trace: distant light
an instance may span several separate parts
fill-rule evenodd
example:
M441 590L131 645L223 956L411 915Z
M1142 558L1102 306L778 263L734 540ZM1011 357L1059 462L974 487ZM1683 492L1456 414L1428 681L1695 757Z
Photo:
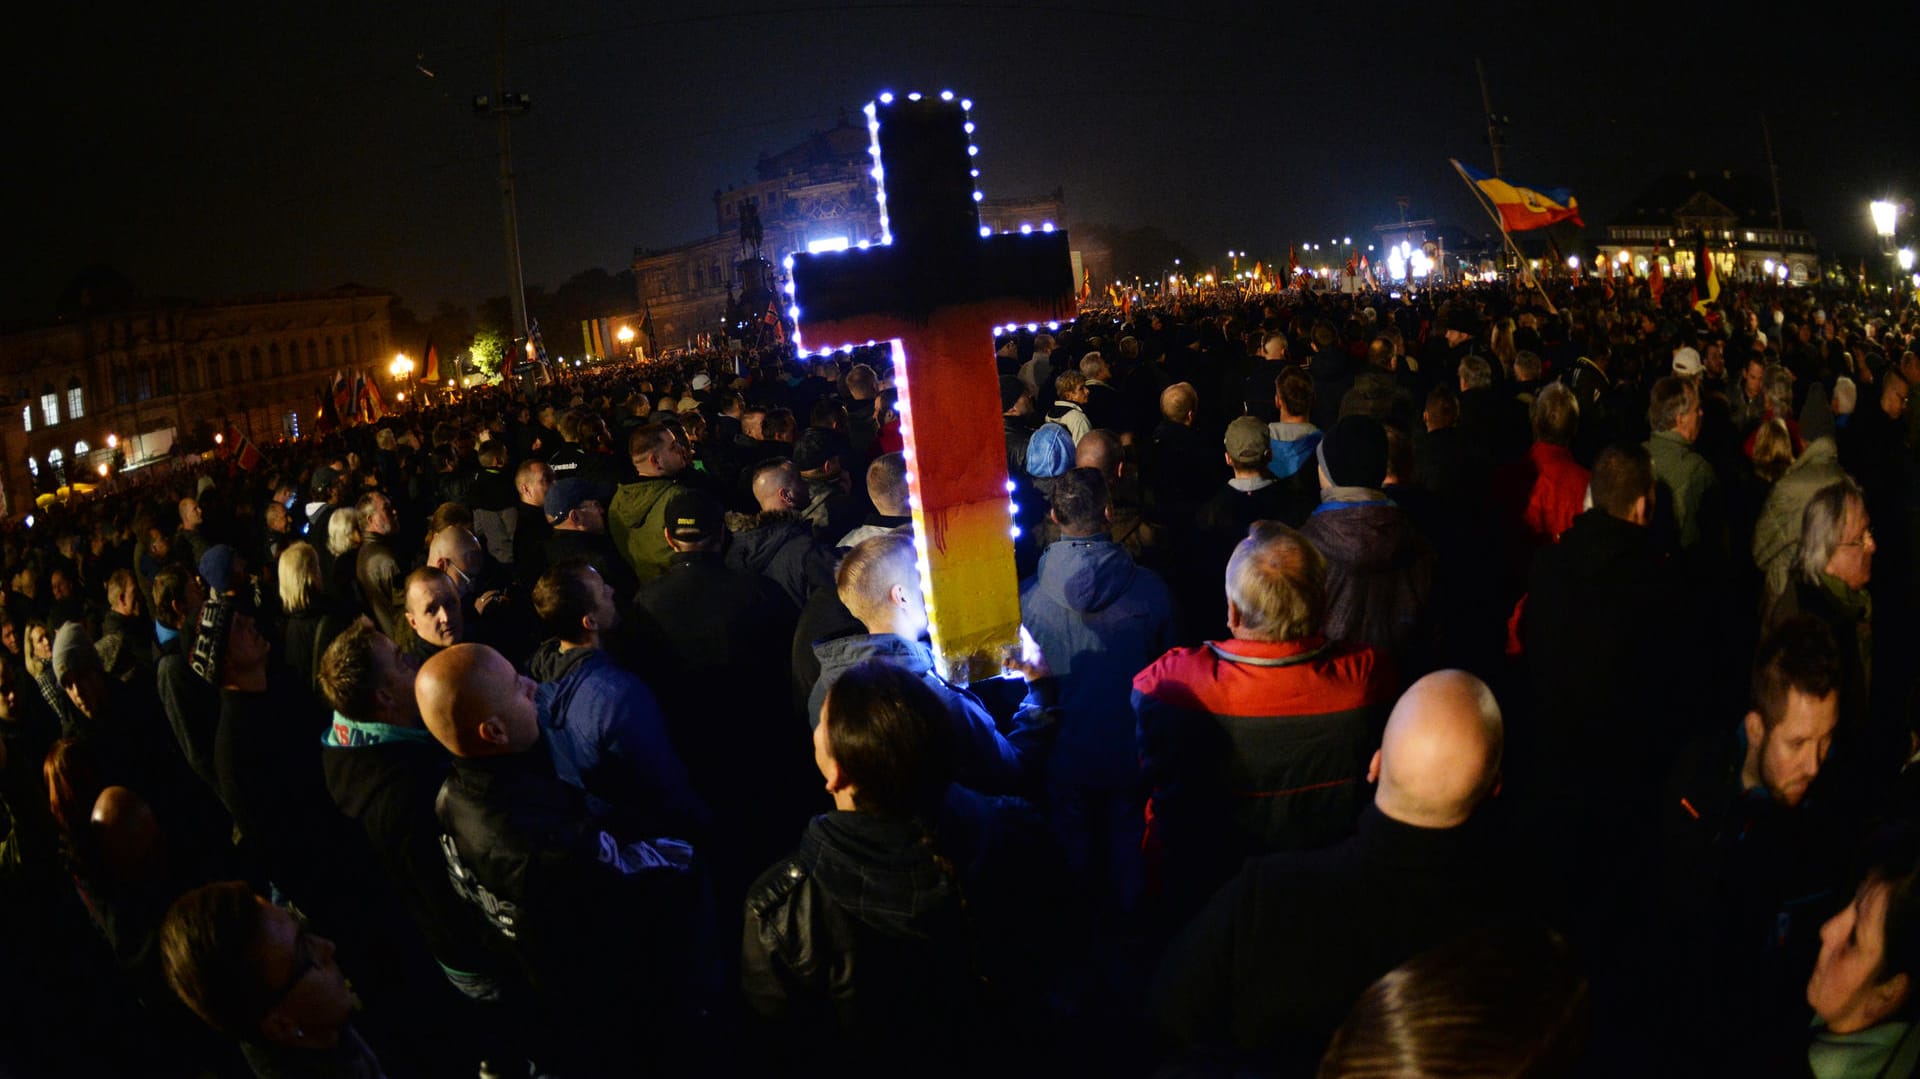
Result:
M223 433L215 433L214 440L217 446L224 443L224 437Z
M916 91L917 92L910 92L908 96L908 100L914 102L920 101L923 96L921 93Z
M796 321L800 318L800 310L796 303L788 308L788 317Z
M795 264L794 259L791 254L789 254L783 258L783 268L789 271L793 269Z
M879 96L879 101L883 104L891 104L894 100L894 95L890 92L883 91Z
M979 152L978 146L969 144L968 151L969 156L977 156Z
M1576 255L1568 257L1567 264L1569 269L1577 272L1580 267L1580 258Z
M964 132L970 135L974 133L975 129L974 123L970 121L963 124L963 128Z
M963 110L970 110L972 106L972 103L970 99L962 99L960 103Z
M1899 209L1895 203L1887 200L1876 200L1870 204L1870 212L1877 234L1883 238L1891 237L1895 234Z
M983 201L984 197L983 193L977 190L973 191L973 198L976 203Z
M1019 227L1019 230L1022 235L1030 235L1033 230L1032 224L1023 222Z
M1901 270L1909 272L1913 270L1915 263L1915 252L1911 247L1900 249L1897 254L1897 260Z
M989 237L994 233L990 226L982 225L979 229L980 236L984 238Z
M1010 479L1005 482L1005 488L1008 494L1013 494L1016 490L1016 485L1013 480Z
M815 254L826 252L841 252L847 250L849 246L849 240L846 235L810 241L807 246L808 253Z
M950 90L943 90L940 94L941 99L944 101L953 101L955 94Z
M1052 233L1055 229L1055 225L1049 221L1043 223L1041 227L1043 233Z

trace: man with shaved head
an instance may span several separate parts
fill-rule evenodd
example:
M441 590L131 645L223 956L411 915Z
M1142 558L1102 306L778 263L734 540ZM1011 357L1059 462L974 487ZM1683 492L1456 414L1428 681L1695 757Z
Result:
M1153 988L1153 1009L1164 1030L1189 1047L1241 1054L1278 1074L1309 1074L1333 1031L1364 988L1398 964L1466 930L1503 920L1506 889L1478 810L1498 789L1503 742L1502 717L1489 687L1469 673L1447 669L1416 681L1397 702L1367 773L1376 784L1373 804L1363 812L1356 836L1334 847L1255 858L1221 891L1169 949Z
M808 502L806 482L790 460L775 458L763 461L752 470L750 484L759 513L745 523L745 527L733 526L733 535L725 550L726 567L739 571L759 574L771 581L798 611L813 591L833 586L834 556L831 549L815 540L812 526L800 516Z
M582 790L560 779L538 723L534 683L487 646L468 643L451 646L426 661L414 681L421 721L455 760L436 802L446 866L458 894L481 912L503 945L521 961L534 993L538 1019L528 1029L547 1029L553 1049L582 1074L597 1074L631 1049L636 1031L671 1032L698 1004L692 973L692 940L698 936L698 890L689 843L645 834L593 813Z

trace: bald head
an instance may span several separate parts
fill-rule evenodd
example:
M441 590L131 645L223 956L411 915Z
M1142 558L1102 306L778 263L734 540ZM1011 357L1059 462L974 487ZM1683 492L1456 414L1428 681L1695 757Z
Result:
M451 575L454 568L471 576L481 570L484 559L478 540L468 528L457 525L450 525L435 532L429 547L428 564Z
M157 874L164 864L164 835L150 806L139 794L124 786L109 786L97 796L90 818L93 842L102 868L118 880L124 882L149 879Z
M1076 446L1075 467L1096 469L1101 472L1110 485L1118 480L1124 457L1124 452L1119 439L1113 432L1105 429L1095 429L1084 436Z
M418 671L415 690L423 723L440 743L456 757L485 757L521 752L538 741L539 734L531 680L520 676L506 659L488 646L470 643L453 645L430 658Z
M753 497L762 512L776 512L801 508L807 504L805 481L790 460L770 461L759 467L754 474L752 482Z
M1372 769L1378 784L1375 803L1385 815L1418 827L1441 828L1463 825L1498 781L1503 743L1503 724L1498 705L1487 685L1469 673L1448 669L1422 677L1403 694L1393 710Z

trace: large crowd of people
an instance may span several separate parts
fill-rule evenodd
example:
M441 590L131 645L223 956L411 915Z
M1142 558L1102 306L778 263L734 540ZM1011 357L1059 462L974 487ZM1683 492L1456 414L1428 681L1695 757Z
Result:
M886 348L798 358L788 346L606 364L239 455L172 460L0 528L0 1075L294 1076L881 1074L1910 1076L1920 1055L1920 735L1915 722L1920 476L1916 308L1900 300L1786 287L1731 287L1711 306L1625 284L1529 293L1476 284L1408 293L1206 292L983 341L978 377L999 378L1024 630L1002 677L956 685L930 650L896 380ZM988 455L921 424L916 453Z

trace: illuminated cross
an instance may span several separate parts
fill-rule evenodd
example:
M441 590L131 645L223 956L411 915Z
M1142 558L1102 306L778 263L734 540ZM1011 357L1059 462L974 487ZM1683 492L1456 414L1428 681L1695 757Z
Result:
M945 92L935 96L882 94L867 106L882 239L880 245L794 256L790 269L797 345L808 355L806 340L826 344L821 354L856 344L892 342L914 526L935 658L944 674L961 682L998 673L1008 648L1017 644L1020 615L1012 542L1013 531L992 333L996 325L1057 322L1074 314L1075 290L1067 237L1046 221L1040 229L995 235L980 226L970 103Z

